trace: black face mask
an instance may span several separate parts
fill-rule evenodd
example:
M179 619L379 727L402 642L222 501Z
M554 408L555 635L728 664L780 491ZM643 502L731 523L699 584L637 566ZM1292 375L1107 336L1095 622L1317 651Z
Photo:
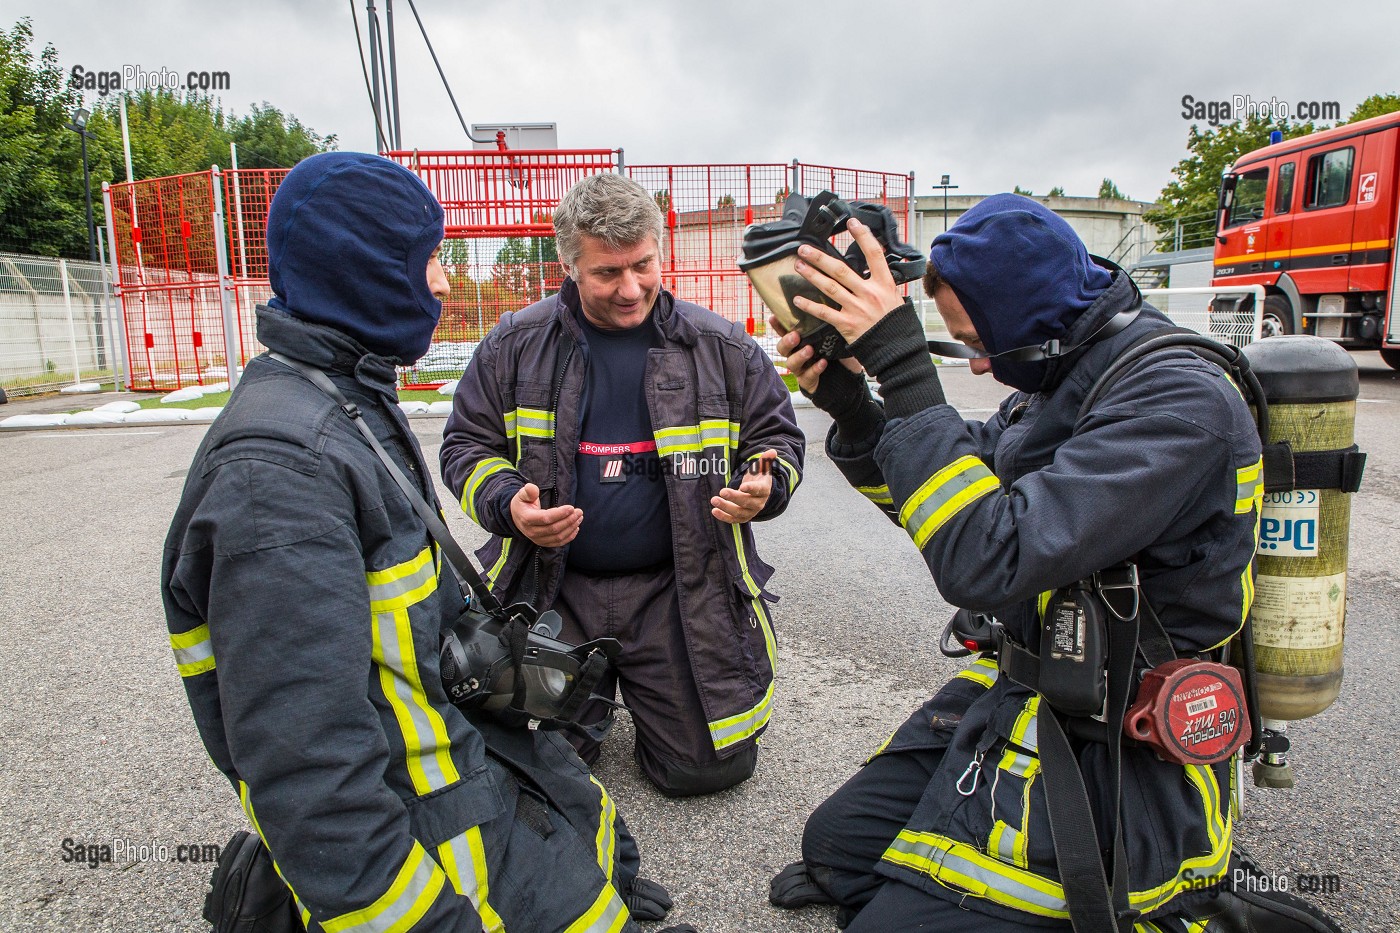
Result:
M835 304L796 271L797 251L805 243L839 259L863 277L869 278L868 264L859 246L853 242L842 255L829 240L845 229L852 218L866 225L881 245L896 284L904 284L922 277L927 261L921 252L898 239L898 223L888 207L864 201L845 202L829 191L822 191L810 200L798 194L788 195L781 220L749 226L744 233L739 266L748 276L761 299L785 329L802 335L799 346L814 346L817 357L831 359L851 355L845 341L832 326L795 307L792 299L798 295L834 308Z

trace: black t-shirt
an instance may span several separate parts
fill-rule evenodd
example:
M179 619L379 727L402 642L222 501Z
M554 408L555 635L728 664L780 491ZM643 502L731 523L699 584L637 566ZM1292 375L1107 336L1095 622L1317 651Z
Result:
M574 504L585 512L581 527L568 552L568 566L587 572L621 572L654 566L672 555L672 539L667 494L644 391L647 352L661 343L655 323L649 318L639 326L625 330L602 330L590 325L580 312L575 314L584 331L588 358L580 442L575 461L576 489Z

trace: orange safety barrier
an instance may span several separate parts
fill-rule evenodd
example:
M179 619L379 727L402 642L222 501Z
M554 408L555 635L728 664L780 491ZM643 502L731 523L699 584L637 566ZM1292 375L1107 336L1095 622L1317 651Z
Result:
M581 178L602 172L623 171L653 194L666 220L662 281L670 291L744 325L771 352L776 339L766 328L767 312L735 264L744 227L777 218L789 190L811 195L828 188L844 198L877 201L890 207L908 238L912 175L793 163L623 166L621 150L386 152L419 175L443 203L447 238L440 253L452 287L432 347L422 360L400 372L403 387L431 387L459 378L477 344L503 315L556 292L564 278L552 234L552 214L564 192ZM255 340L255 305L270 298L265 237L267 210L286 169L244 169L205 172L107 186L106 195L119 290L128 338L129 388L156 391L223 382L227 377L222 301L227 297L235 330L233 351L240 366L263 349ZM216 225L222 226L222 256Z

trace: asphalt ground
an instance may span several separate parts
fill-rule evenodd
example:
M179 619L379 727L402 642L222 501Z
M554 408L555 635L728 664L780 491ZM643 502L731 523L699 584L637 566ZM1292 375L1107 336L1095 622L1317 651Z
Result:
M0 834L0 931L196 931L210 865L175 861L178 845L221 845L244 821L234 796L200 746L167 643L158 589L160 547L203 425L148 426L0 434ZM642 845L645 873L668 887L677 902L670 921L690 921L704 932L833 930L831 908L781 912L766 903L768 878L798 856L803 819L925 698L960 667L937 654L934 639L950 614L908 538L847 486L820 450L828 419L813 409L800 409L799 419L810 440L805 483L784 517L758 526L759 549L775 567L780 663L776 708L754 779L737 788L703 799L669 800L652 791L633 764L626 718L606 745L598 770ZM1357 439L1370 456L1363 490L1354 497L1345 688L1330 711L1292 727L1296 789L1250 791L1236 837L1274 874L1297 886L1299 875L1335 875L1337 892L1314 897L1354 930L1400 929L1400 857L1395 837L1400 806L1394 724L1400 655L1395 619L1400 616L1400 380L1372 353L1363 353ZM1005 390L958 367L941 370L950 399L969 417L986 418ZM141 860L117 848L113 862L88 867L79 848L115 842L168 849L171 861ZM431 462L436 456L442 419L415 419L413 425ZM465 544L477 544L483 533L456 514L451 523ZM6 404L0 414L43 409L42 401Z

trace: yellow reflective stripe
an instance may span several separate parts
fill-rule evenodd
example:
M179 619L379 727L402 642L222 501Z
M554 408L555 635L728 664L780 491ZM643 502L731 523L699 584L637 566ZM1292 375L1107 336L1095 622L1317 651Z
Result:
M884 505L893 506L893 500L892 495L887 485L882 485L878 486L859 486L855 487L858 492L877 505Z
M740 425L736 422L712 419L702 421L696 425L673 426L654 431L658 456L664 457L683 452L697 452L707 447L738 448Z
M1038 751L1038 718L1039 706L1041 697L1037 694L1027 700L1013 725L1009 739L1020 747L1033 752Z
M420 797L461 779L451 755L451 746L444 720L427 697L416 655L409 607L421 601L437 589L438 569L431 549L426 548L414 558L394 567L367 573L371 596L372 658L378 669L380 686L395 715L405 746L407 771Z
M321 925L325 933L402 933L411 929L429 910L444 886L446 875L428 855L425 849L415 840L408 856L388 889L369 906L325 921Z
M970 680L983 686L989 688L993 686L999 674L999 670L995 661L988 658L980 658L954 676L956 677Z
M485 458L475 466L464 485L460 502L462 509L472 521L481 524L475 505L476 494L487 479L500 472L512 469L513 465L501 457Z
M964 508L983 496L999 488L1000 484L993 473L976 457L963 456L944 467L924 482L906 502L900 511L900 521L921 550L938 530Z
M730 525L742 578L751 595L751 605L765 640L765 647L770 664L771 678L764 696L754 707L746 711L708 724L714 748L718 750L746 739L763 729L771 718L771 707L777 670L777 658L776 639L767 612L760 595L761 589L749 572L740 525Z
M1037 611L1038 617L1043 618L1049 602L1053 595L1054 591L1043 591L1037 598Z
M1028 779L1039 773L1040 763L1037 758L1022 754L1013 749L1008 747L998 763L999 768L1019 778Z
M238 784L238 791L241 806L256 834L271 855L271 850L261 829L255 814L251 800L250 789L246 783L240 780ZM274 857L272 861L274 870L291 893L302 920L304 926L310 928L311 918L309 910L304 906L286 879L277 863Z
M1246 514L1253 508L1262 504L1263 487L1262 472L1262 458L1252 465L1236 470L1237 478L1236 498L1234 510L1235 514Z
M179 673L183 677L191 677L214 669L216 665L208 625L206 623L184 633L169 635L169 641L176 660Z
M486 573L486 581L489 586L494 586L496 579L506 562L513 539L513 538L503 539L501 550L496 561Z
M526 436L540 438L550 438L554 436L555 430L556 417L553 411L516 407L514 414L514 423L517 437Z
M779 454L775 459L779 463L786 469L788 478L788 492L790 496L800 483L802 478L800 473L794 465Z
M988 852L1006 862L1025 868L1028 863L1026 857L1026 841L1023 833L1018 829L998 819L994 824L988 840Z
M502 417L507 440L515 439L517 435L516 420L517 416L515 410L503 412Z
M866 764L873 760L885 751L885 750L893 740L897 734L897 730L889 735L879 746L865 761Z
M884 861L914 869L936 879L997 903L1040 916L1062 919L1068 917L1062 886L1031 872L1006 864L976 848L936 834L916 832L906 829L901 831L882 857Z
M369 589L371 611L375 613L389 612L410 607L421 601L437 589L438 570L431 547L426 547L407 562L382 570L366 572Z
M882 860L918 871L939 881L1001 905L1045 917L1067 919L1068 913L1062 885L1028 870L1007 863L972 846L941 835L904 829L882 856ZM1149 891L1129 893L1130 905L1145 913L1157 909L1178 893L1201 884L1201 878L1212 879L1223 876L1228 865L1229 841L1227 832L1224 848L1201 857L1185 861L1175 878Z
M1184 768L1186 777L1201 795L1206 827L1212 843L1212 850L1204 855L1186 860L1175 877L1152 889L1130 894L1131 906L1138 907L1145 913L1155 909L1183 891L1199 889L1201 885L1208 885L1226 875L1232 840L1232 821L1222 812L1220 789L1210 766L1190 765Z
M708 724L712 739L713 746L717 751L744 740L762 730L767 724L771 716L771 708L775 681L771 680L764 696L756 706L746 712L720 720Z
M566 929L565 933L618 933L628 922L630 915L612 883L606 883L588 910Z
M596 839L597 858L599 866L604 872L607 878L611 882L614 869L616 841L616 807L602 784L590 774L589 779L600 791L600 807L599 826Z
M489 889L487 864L480 828L475 826L462 834L438 846L439 859L448 878L457 893L468 897L482 921L484 933L505 933L504 922L488 902Z

